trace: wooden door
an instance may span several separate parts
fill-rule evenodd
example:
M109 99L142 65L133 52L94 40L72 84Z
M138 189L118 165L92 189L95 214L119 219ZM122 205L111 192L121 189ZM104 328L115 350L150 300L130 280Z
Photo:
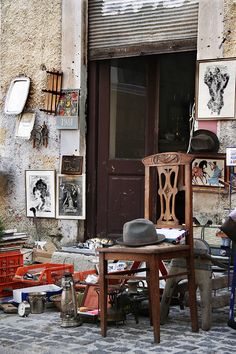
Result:
M97 199L97 235L111 237L119 235L125 222L139 217L143 217L144 213L144 169L141 159L153 151L154 136L155 132L154 126L155 108L153 104L153 97L155 81L149 79L150 64L142 58L135 59L123 59L104 62L99 65L99 90L98 129L98 143L97 186L98 190Z

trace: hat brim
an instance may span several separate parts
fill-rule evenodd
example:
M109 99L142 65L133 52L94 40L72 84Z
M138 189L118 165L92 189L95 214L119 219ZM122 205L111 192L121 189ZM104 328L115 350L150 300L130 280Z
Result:
M193 138L195 138L199 136L200 135L204 135L209 137L213 140L214 144L213 148L205 149L194 149L192 145L191 146L190 151L191 153L198 152L218 152L219 148L219 141L217 135L213 132L209 130L204 129L200 129L193 132Z
M116 240L116 243L120 245L123 245L131 247L138 247L145 246L149 245L156 244L160 243L164 241L166 237L162 234L157 234L158 237L156 241L141 243L134 243L136 244L132 243L133 244L126 242L125 241L124 243L123 238L121 238Z

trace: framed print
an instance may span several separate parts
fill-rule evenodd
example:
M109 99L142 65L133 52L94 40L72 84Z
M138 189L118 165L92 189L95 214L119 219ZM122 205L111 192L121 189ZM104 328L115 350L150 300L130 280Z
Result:
M85 175L77 176L70 176L61 174L57 176L57 210L56 215L58 219L85 219Z
M225 154L209 155L202 155L198 154L200 155L195 155L195 158L192 163L192 182L193 190L206 191L219 191L220 188L224 188L229 185L229 172L227 166L226 168L226 163Z
M197 62L197 81L196 118L199 119L210 119L214 120L219 119L235 119L235 97L236 65L236 59L218 59L220 60L202 61Z
M66 155L68 156L62 156L62 163L61 170L61 174L76 175L80 175L82 174L83 160L83 156L77 156L71 155L73 156Z
M79 94L80 94L79 90L76 90L68 89L66 90L62 90L60 96L59 101L56 112L56 125L57 129L78 129L79 104Z
M236 148L234 147L227 147L226 150L226 165L229 166L236 166Z
M25 179L26 201L26 211L27 217L34 217L34 216L42 218L55 218L55 170L25 170Z

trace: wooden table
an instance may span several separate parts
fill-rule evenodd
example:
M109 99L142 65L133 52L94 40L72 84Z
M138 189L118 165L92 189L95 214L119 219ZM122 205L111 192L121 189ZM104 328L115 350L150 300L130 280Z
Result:
M150 321L153 326L154 336L154 343L160 343L160 295L159 280L171 277L168 275L160 276L159 272L162 261L165 260L172 259L174 254L176 256L176 247L178 247L178 254L181 258L181 251L186 252L189 246L185 245L174 245L163 243L161 244L135 248L123 246L117 246L106 248L99 248L99 278L100 294L99 298L101 333L105 338L107 331L107 304L108 282L109 279L144 279L143 277L133 276L116 273L108 274L107 267L108 260L140 261L145 262L148 269L145 279L147 280L149 297L149 305ZM192 327L192 331L198 331L197 309L194 303L191 299L196 296L196 289L192 289L189 285L190 298L190 308Z

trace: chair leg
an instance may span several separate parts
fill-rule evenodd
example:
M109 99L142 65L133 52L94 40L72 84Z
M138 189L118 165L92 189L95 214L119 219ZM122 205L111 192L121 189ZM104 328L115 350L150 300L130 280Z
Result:
M154 342L156 343L160 343L160 301L159 276L159 272L158 259L153 255L150 260L149 265L149 272L150 277L149 278L151 286L149 293L150 293L151 304L149 304L149 310L151 313L153 325L154 338Z
M152 284L150 280L150 270L148 267L147 274L147 279L148 295L149 311L149 318L151 327L153 325L152 316L152 310L151 312L152 306L152 299L151 294Z

